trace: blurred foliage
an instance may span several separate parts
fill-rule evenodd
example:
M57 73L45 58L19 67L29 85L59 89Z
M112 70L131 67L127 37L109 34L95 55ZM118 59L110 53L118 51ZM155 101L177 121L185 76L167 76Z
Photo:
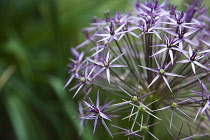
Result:
M9 140L61 140L78 139L91 140L95 138L105 136L102 132L98 134L92 139L92 126L87 127L80 137L79 121L76 116L77 112L75 103L72 99L72 94L63 89L64 83L68 76L65 70L68 59L70 57L69 48L75 46L85 40L80 30L84 27L89 26L90 19L94 16L102 17L105 10L110 10L112 14L117 10L122 11L126 11L133 2L126 0L92 0L90 1L82 0L0 0L0 16L1 20L0 33L0 85L0 139Z
M0 15L1 19L0 34L0 53L1 57L0 62L0 133L0 139L9 140L60 140L79 139L92 140L92 127L84 130L85 132L80 136L79 120L77 117L77 106L72 99L72 94L63 89L64 83L68 76L65 70L70 55L69 50L71 46L75 46L85 39L80 31L84 27L89 26L90 19L94 16L103 16L103 12L108 9L114 11L120 9L122 11L128 2L117 0L113 2L110 0L93 0L88 2L84 0L11 0L0 0Z

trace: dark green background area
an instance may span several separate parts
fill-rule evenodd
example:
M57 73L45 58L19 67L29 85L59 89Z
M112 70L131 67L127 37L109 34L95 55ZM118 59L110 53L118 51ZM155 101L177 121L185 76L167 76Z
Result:
M79 121L77 118L77 99L72 100L73 93L67 91L69 89L62 89L68 76L66 69L66 65L71 54L69 52L70 47L75 46L84 41L81 29L88 26L91 18L95 16L100 17L104 17L103 12L109 9L112 16L116 10L121 11L129 11L133 2L126 0L35 0L1 0L0 3L0 87L0 139L5 140L61 140L80 139L89 140L101 138L107 139L108 135L103 127L98 128L96 136L92 137L92 124L89 124L80 137ZM179 4L184 1L178 0L172 2Z

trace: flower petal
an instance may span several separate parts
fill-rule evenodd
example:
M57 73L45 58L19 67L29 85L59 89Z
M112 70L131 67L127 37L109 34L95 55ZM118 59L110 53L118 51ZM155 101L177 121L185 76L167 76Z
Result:
M190 36L191 35L197 31L199 30L197 29L195 30L193 30L184 34L184 37Z
M171 92L172 92L172 91L166 78L164 77L166 76L162 76L163 78L163 79Z
M100 112L99 111L99 115L103 118L110 121L112 120L108 118L104 113Z
M207 101L203 109L202 108L201 114L208 108L209 108L210 101Z
M77 90L73 97L74 98L78 93L83 86L85 84L82 84Z
M98 71L97 72L94 76L93 74L92 80L93 79L97 76L104 70L107 68L104 67L102 68Z
M188 115L178 108L176 108L177 110L190 119L192 118L188 116Z
M179 77L186 77L184 76L172 73L165 72L164 74L166 75Z
M200 107L198 111L194 120L194 122L195 122L197 118L200 113L202 108Z
M118 29L116 29L115 33L117 33L127 24L126 23L122 24Z
M104 120L103 119L101 120L106 130L113 139L113 137L111 133Z
M110 65L110 67L129 67L124 65L112 64L114 65Z
M65 85L64 88L66 88L71 82L75 76L74 73L69 79Z
M173 53L171 49L169 49L169 53L171 60L172 66L173 64Z
M98 89L96 100L96 108L99 108L100 99L99 98L99 91Z
M106 58L106 62L108 62L110 57L110 51L108 51Z
M177 63L189 63L191 61L189 60L182 60L180 61L175 62Z
M110 84L110 71L108 67L106 70L107 78L107 79Z
M131 95L121 87L118 85L117 85L122 91L132 98L134 96Z
M191 92L192 92L201 96L204 97L208 98L209 97L204 94L196 91L191 90Z
M149 85L148 88L159 78L159 75L157 75Z
M117 60L123 55L125 54L123 53L121 54L112 60L110 63L111 64Z
M194 61L195 64L207 70L210 70L209 68L202 64L196 61Z
M103 63L95 60L93 60L89 58L87 58L88 61L98 65L100 66L104 66Z
M158 71L147 67L142 66L138 66L141 67L154 72L159 73Z
M163 52L169 48L162 48L162 49L158 51L154 54L150 57L152 57Z
M98 121L98 114L95 119L94 124L93 135L95 132L97 127Z
M194 73L195 74L196 74L195 67L195 66L194 62L191 62L192 69Z

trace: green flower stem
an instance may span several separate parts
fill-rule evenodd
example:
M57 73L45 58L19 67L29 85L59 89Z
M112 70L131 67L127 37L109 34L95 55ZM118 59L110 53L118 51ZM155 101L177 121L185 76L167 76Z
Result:
M149 118L148 124L151 125L151 124L155 124L155 119L157 118L155 118L150 115ZM151 110L155 110L158 108L157 107L156 102L155 104L154 102L151 106ZM154 128L156 127L152 126L154 127L150 127L149 130L153 135L155 130ZM150 135L148 135L148 140L150 140L155 139ZM155 111L153 113L153 115L155 115L156 117L157 112Z

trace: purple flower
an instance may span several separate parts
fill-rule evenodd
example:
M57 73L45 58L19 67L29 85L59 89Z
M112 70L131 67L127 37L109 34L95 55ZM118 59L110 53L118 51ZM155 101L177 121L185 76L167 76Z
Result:
M78 88L73 97L74 98L78 93L83 86L87 84L91 84L92 80L91 75L93 74L95 67L93 67L89 70L88 64L87 63L85 70L83 74L79 75L76 77L74 78L77 78L79 81L79 83L77 84L68 91L71 91L77 88Z
M98 42L102 41L106 41L111 42L114 40L115 40L119 41L122 37L123 34L120 32L123 27L124 27L126 23L123 23L119 28L115 30L114 27L113 23L111 22L110 26L109 26L103 29L109 32L108 34L95 34L95 36L99 36L104 38L98 41ZM120 38L119 39L117 38L120 34Z
M104 119L107 120L111 121L110 117L117 117L115 116L111 116L106 114L105 110L107 106L109 106L113 101L114 103L114 100L107 103L102 106L98 106L100 105L99 92L100 91L98 91L96 99L96 104L95 106L90 98L89 97L90 102L91 103L89 103L85 101L84 102L85 106L89 107L88 108L87 112L89 113L84 117L81 117L81 119L85 119L89 120L90 119L94 119L94 125L93 134L94 134L99 123L99 122L103 122L102 123L107 131L110 135L112 137L113 137L111 133L104 120Z
M195 64L198 65L198 66L203 68L209 71L210 69L204 65L198 62L198 60L199 60L205 57L206 55L203 53L207 53L210 52L210 50L206 50L199 52L198 53L196 48L196 50L192 50L191 46L189 46L189 52L187 53L183 51L182 51L184 55L189 59L187 60L183 60L176 62L179 63L190 63L193 71L195 75L196 73L195 68ZM201 55L197 56L198 54L203 54Z
M173 119L174 111L175 110L177 110L184 115L190 119L191 119L188 115L178 108L178 106L181 106L179 105L187 102L192 99L187 99L177 103L176 100L178 93L179 92L177 92L173 102L171 102L165 94L163 91L163 93L167 99L170 104L171 105L158 109L153 111L157 111L164 110L170 108L172 109L170 123L170 130L171 128Z
M121 67L128 67L124 65L113 64L114 62L120 58L123 54L122 54L118 56L114 59L111 61L110 60L110 52L109 50L106 56L106 59L102 61L100 61L89 59L88 60L93 63L97 65L102 67L95 75L94 77L101 73L102 71L106 70L107 79L110 84L110 68Z
M167 17L169 20L168 22L163 22L163 23L171 25L174 27L177 27L181 30L185 28L192 29L194 28L190 26L196 24L194 23L189 23L185 22L186 14L185 15L183 11L182 10L179 14L175 14L175 18Z
M140 18L138 22L136 23L137 25L137 27L130 27L127 32L128 32L134 36L136 36L136 34L132 32L133 30L140 29L142 31L139 36L136 37L138 37L148 33L151 34L155 34L161 41L161 38L157 31L155 30L160 29L167 29L164 27L158 27L156 26L160 23L161 19L152 19L148 18L144 19L145 18ZM149 22L153 21L152 22L152 23Z
M151 56L151 57L161 53L163 53L163 52L168 50L171 60L172 66L173 64L174 59L173 50L180 51L180 52L183 51L178 48L177 49L177 45L179 42L178 38L171 39L171 40L165 35L166 44L162 44L150 46L153 47L157 47L158 46L163 47L165 48L161 49Z
M126 104L134 102L135 104L136 102L140 104L138 105L140 105L152 112L152 110L151 110L141 102L139 100L155 92L155 91L147 93L146 94L139 97L138 98L137 94L133 96L121 87L119 85L118 87L131 98L129 101L126 101ZM134 109L134 106L133 107ZM132 115L132 112L131 113Z
M82 63L83 56L84 58L84 54L82 51L80 55L79 53L76 49L72 48L71 49L72 55L73 55L75 59L70 58L71 63L68 64L69 69L70 67L69 73L73 73L72 74L66 83L64 87L65 88L70 84L73 79L74 78L79 76L79 71L84 63L86 62L84 60Z
M172 73L170 73L166 72L166 69L170 66L171 62L167 64L164 68L161 68L157 61L155 57L154 56L156 63L156 64L158 68L156 69L149 68L144 66L139 66L141 67L148 70L158 73L158 74L152 81L149 85L148 88L156 81L160 78L163 78L164 81L172 93L172 89L171 89L169 84L166 78L166 76L170 76L181 77L186 77L184 76Z
M180 42L179 43L179 49L183 49L183 45L184 47L183 43L186 42L190 43L192 45L196 45L197 47L197 44L189 39L189 36L193 35L194 33L198 31L198 29L194 29L188 32L183 31L185 30L178 30L178 33L172 32L174 31L165 30L166 32L178 38L179 38Z

